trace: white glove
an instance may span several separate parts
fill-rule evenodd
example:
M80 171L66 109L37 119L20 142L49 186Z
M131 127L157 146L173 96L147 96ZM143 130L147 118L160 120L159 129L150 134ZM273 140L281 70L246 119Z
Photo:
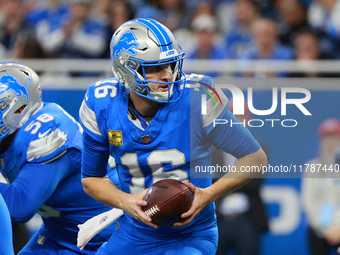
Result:
M112 209L112 210L105 212L94 217L93 217L85 222L85 223L78 225L79 230L77 240L77 246L80 247L80 250L83 250L86 244L98 233L110 225L119 218L119 217L123 215L123 210L115 208Z

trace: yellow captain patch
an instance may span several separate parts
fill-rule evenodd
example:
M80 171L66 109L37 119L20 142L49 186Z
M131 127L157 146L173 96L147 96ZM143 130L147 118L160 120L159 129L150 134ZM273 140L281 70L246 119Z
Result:
M114 146L123 146L122 132L119 130L108 130L109 140L110 144Z

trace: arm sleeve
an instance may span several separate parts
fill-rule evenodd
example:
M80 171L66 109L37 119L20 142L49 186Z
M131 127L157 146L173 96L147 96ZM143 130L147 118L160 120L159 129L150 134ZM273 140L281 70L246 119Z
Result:
M251 134L248 129L243 126L243 123L240 123L238 119L228 110L224 110L218 119L223 119L225 124L216 124L214 128L212 123L207 127L208 137L212 144L217 148L229 153L237 158L240 158L250 154L254 153L260 149L260 145Z
M80 108L79 113L79 121L83 128L83 143L82 166L82 178L91 177L104 177L107 173L107 165L109 157L109 147L105 138L101 132L98 123L96 114L91 103L91 98L89 99L87 95L91 95L92 93L91 87L90 87Z
M13 219L18 222L25 222L31 219L38 210L53 193L58 185L68 173L69 165L68 157L67 154L49 164L28 163L21 169L19 174L13 183L9 184L0 183L0 191L7 205Z
M109 150L107 146L104 146L99 143L93 138L84 130L83 135L83 143L82 166L82 178L91 177L101 177L106 176L107 172L107 167L109 156Z
M217 149L221 149L237 158L240 158L250 154L254 153L260 149L260 145L245 126L245 122L240 122L229 110L229 102L222 90L216 89L220 97L222 104L214 104L212 99L207 100L207 114L203 116L203 127L206 134L211 144L213 144ZM216 95L214 95L216 101L217 99Z
M240 158L250 154L254 153L260 149L260 145L254 138L247 128L245 128L245 123L240 123L238 119L229 111L229 106L230 104L228 99L224 93L220 88L215 88L214 93L209 95L212 97L206 101L205 108L206 113L202 117L202 124L204 132L210 143L218 149L221 149L237 158ZM202 84L211 88L215 87L215 82L211 77L193 74L191 74L187 79L190 86L195 89L200 88ZM192 102L197 99L198 92L194 92L195 97L191 97ZM198 104L194 103L195 107L199 105L203 108L202 104ZM202 89L202 90L206 91L206 89Z

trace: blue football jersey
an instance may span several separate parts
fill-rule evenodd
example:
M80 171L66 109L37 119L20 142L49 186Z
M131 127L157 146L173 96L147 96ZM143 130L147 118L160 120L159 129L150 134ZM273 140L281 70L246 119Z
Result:
M255 152L260 148L247 129L239 124L232 129L227 125L214 126L213 120L218 118L223 119L233 118L236 123L236 118L231 114L227 97L218 89L219 96L215 96L207 101L207 115L201 116L201 101L203 90L191 88L203 81L207 83L212 81L209 77L193 74L187 77L185 84L182 84L183 93L181 99L174 102L161 104L157 113L146 128L142 127L138 121L134 119L128 114L129 96L129 91L115 78L100 81L90 86L86 94L80 110L80 121L84 129L84 143L91 143L91 148L97 148L100 152L93 156L88 152L83 159L82 173L83 177L98 176L105 176L106 172L99 167L104 152L113 157L118 172L121 189L128 193L135 193L140 192L159 180L169 178L176 179L182 181L186 180L201 188L206 188L212 184L211 175L195 173L196 166L211 166L211 149L212 144L239 157ZM215 225L214 203L211 203L189 224L179 229L162 226L156 230L133 218L126 213L127 219L142 232L149 236L172 236L185 235L197 231L203 231ZM218 104L213 103L218 99Z
M5 164L1 164L0 168L5 177L12 183L18 175L21 168L28 163L46 163L60 156L66 150L72 148L81 151L82 148L81 135L76 121L59 106L53 103L47 104L45 103L42 109L32 116L18 131L13 142L7 151L0 156Z
M77 225L83 223L90 218L110 209L84 193L81 181L82 129L78 122L58 105L53 103L44 103L43 107L29 119L18 131L10 146L0 157L0 171L9 181L12 185L0 184L0 191L3 195L13 218L18 221L27 221L38 211L43 220L46 237L53 241L71 249L77 248L76 244L78 229ZM99 235L89 242L88 247L96 247L105 242L112 232L105 236ZM39 207L28 209L31 204L25 204L26 199L30 199ZM55 162L63 160L67 163L59 165L60 169L51 167ZM25 197L33 188L41 193L33 192L29 193L29 198ZM115 178L113 170L108 173ZM13 191L14 186L19 192ZM27 186L34 187L28 190ZM53 188L48 187L53 184Z

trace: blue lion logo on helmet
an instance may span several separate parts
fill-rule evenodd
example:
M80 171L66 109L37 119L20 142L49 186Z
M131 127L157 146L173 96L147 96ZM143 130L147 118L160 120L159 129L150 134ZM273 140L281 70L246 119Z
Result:
M28 101L29 99L29 95L27 90L28 90L31 79L27 79L27 83L25 87L25 85L21 85L15 77L11 75L5 74L0 77L0 96L6 92L11 91L12 91L16 94L14 95L19 98L20 97L25 96L25 100Z
M133 49L139 47L139 43L135 41L138 39L136 37L132 31L128 31L122 35L120 39L116 45L112 46L113 51L112 52L112 59L115 55L115 57L119 58L121 54L122 51L125 51L129 53L134 56L138 53Z

